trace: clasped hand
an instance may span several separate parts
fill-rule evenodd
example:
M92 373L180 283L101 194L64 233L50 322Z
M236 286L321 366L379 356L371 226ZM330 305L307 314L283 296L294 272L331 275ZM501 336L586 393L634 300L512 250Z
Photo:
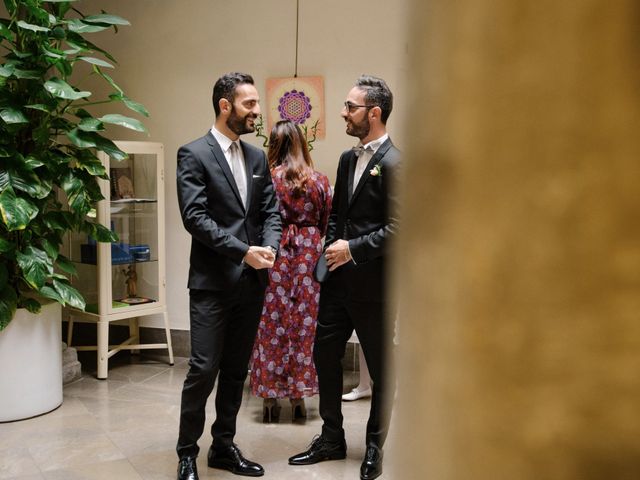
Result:
M326 250L324 254L327 260L327 264L329 268L329 271L333 271L342 265L346 264L352 259L348 242L340 238L330 245Z
M247 264L255 269L273 268L275 259L275 254L270 248L258 246L250 246L243 260Z

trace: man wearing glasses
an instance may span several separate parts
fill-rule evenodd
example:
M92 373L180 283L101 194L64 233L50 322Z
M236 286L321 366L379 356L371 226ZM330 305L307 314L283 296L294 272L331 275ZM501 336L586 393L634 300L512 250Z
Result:
M360 469L360 479L367 480L376 478L382 474L382 448L388 430L393 383L385 369L389 364L387 357L391 352L392 333L385 327L384 314L387 306L386 261L389 239L397 230L397 198L392 190L400 159L400 152L392 143L386 131L386 123L392 108L393 96L384 80L363 74L348 94L341 115L346 123L346 133L359 139L358 146L343 153L339 161L333 201L326 238L325 256L330 273L322 284L314 352L314 359L319 379L320 399L319 409L323 424L321 435L314 439L309 449L288 459L291 465L305 465L346 458L346 446L341 408L343 373L341 364L347 341L355 328L368 365L372 381L372 401L366 432L366 453Z

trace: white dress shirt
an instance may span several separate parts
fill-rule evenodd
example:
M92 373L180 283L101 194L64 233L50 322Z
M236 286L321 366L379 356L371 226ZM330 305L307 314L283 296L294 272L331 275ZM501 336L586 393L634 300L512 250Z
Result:
M370 160L384 142L388 139L389 135L385 133L383 136L364 145L360 144L357 146L363 148L362 152L359 154L354 173L353 190L354 193L364 172Z

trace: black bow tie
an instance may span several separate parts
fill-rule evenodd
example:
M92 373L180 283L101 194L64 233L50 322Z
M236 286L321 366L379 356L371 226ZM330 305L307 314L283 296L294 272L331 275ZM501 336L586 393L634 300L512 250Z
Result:
M352 151L353 150L356 156L356 157L360 157L361 154L366 151L366 152L373 153L373 148L369 147L371 146L365 148L365 147L361 145L359 146L353 147Z

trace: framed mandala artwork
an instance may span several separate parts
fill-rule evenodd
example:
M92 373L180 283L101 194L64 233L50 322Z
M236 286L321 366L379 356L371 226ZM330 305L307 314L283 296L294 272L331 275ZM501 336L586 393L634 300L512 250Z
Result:
M324 88L323 77L317 76L313 77L271 78L266 80L267 102L267 115L268 133L276 122L282 120L290 120L299 125L304 131L309 130L309 136L314 129L316 139L323 139L325 135Z

